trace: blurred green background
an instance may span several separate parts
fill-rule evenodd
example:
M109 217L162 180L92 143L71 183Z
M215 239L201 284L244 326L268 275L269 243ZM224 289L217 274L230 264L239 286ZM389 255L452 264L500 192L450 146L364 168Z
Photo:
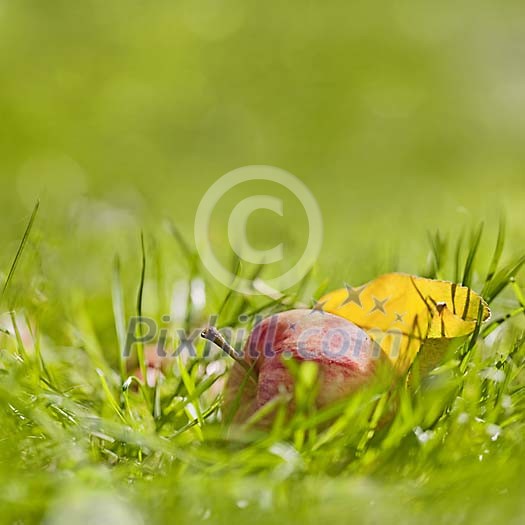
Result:
M412 257L421 255L427 230L453 231L482 219L490 226L504 209L515 242L523 242L525 103L525 5L519 0L431 3L406 0L390 2L305 1L261 2L243 0L117 1L52 1L0 1L0 207L1 268L7 267L36 198L42 200L38 228L49 249L44 270L93 289L107 286L104 276L116 251L137 260L139 229L154 237L166 235L163 220L169 216L189 240L193 241L193 220L199 200L211 184L229 170L249 164L271 164L287 170L303 180L319 201L325 221L325 243L319 266L356 281L388 267L416 272ZM271 247L276 244L274 237L297 227L294 214L280 221L261 212L250 227L252 237ZM226 209L216 222L219 237L226 234Z

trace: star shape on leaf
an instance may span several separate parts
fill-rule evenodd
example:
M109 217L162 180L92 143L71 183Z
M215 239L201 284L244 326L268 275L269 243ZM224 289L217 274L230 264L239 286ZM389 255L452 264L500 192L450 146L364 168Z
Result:
M385 298L386 299L381 300L373 296L374 306L370 312L371 313L378 311L385 315L386 315L385 306L386 303L389 299L389 297Z
M316 312L319 312L323 314L326 313L323 308L326 303L326 301L321 302L314 300L313 301L314 304L313 305L310 314L312 314Z
M398 322L400 323L404 323L404 318L406 314L406 312L402 313L394 312L395 318L394 323Z
M343 306L350 303L354 303L358 305L358 306L362 308L362 304L361 301L360 296L366 287L366 284L356 288L354 288L347 284L345 284L346 291L347 293L347 297L344 301L341 306Z

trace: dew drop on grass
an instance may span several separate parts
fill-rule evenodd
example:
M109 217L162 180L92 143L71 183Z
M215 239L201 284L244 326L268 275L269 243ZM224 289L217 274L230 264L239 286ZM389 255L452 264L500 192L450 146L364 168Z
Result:
M425 444L431 440L433 438L434 434L431 430L424 431L421 427L417 427L413 429L416 436L421 444Z
M192 403L187 403L186 407L188 412L193 419L197 419L197 411L195 407Z
M513 407L512 399L511 396L507 395L504 395L501 402L501 406L507 411L510 411Z
M479 373L480 377L484 379L488 379L493 381L497 383L500 383L504 381L506 376L504 372L494 367L486 368Z
M462 424L460 425L466 424L469 420L469 414L465 412L463 412L459 414L457 420L458 424Z
M488 424L486 430L488 435L491 436L491 440L495 441L499 438L502 429L498 425L492 424Z

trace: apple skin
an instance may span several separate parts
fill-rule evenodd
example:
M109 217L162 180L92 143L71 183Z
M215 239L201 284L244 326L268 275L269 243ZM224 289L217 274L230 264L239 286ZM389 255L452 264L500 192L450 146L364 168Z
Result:
M156 386L158 379L162 377L170 357L161 357L158 352L157 345L148 345L144 347L145 368L146 372L147 385L152 388ZM128 374L136 377L143 382L142 370L137 362L137 355L131 360L127 361ZM133 389L137 389L137 385L134 384Z
M299 361L312 361L318 364L319 382L316 403L318 407L323 407L348 396L374 378L378 365L389 361L380 348L363 330L344 318L317 310L298 309L275 314L256 325L246 343L241 357L253 368L253 378L249 377L245 368L237 361L232 368L225 390L224 415L235 423L242 423L284 389L292 394L294 388L293 379L283 360L284 355ZM293 401L290 405L290 413L293 409Z

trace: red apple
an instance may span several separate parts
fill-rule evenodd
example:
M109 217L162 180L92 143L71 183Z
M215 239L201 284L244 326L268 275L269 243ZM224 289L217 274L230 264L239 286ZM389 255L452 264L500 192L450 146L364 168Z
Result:
M157 345L148 345L144 347L144 352L146 376L147 385L152 388L156 386L157 382L163 375L171 360L170 356L160 357ZM137 362L137 355L132 359L127 362L128 374L136 377L143 382L142 372L140 366ZM136 384L133 388L136 389Z
M319 380L316 402L318 407L323 407L347 396L372 379L380 362L388 361L382 351L365 332L344 318L317 310L290 310L271 316L254 327L241 356L237 356L226 385L224 410L225 414L235 412L233 422L242 422L284 390L292 394L294 388L292 375L282 359L287 356L297 361L312 361L318 364ZM289 410L293 410L292 402Z

